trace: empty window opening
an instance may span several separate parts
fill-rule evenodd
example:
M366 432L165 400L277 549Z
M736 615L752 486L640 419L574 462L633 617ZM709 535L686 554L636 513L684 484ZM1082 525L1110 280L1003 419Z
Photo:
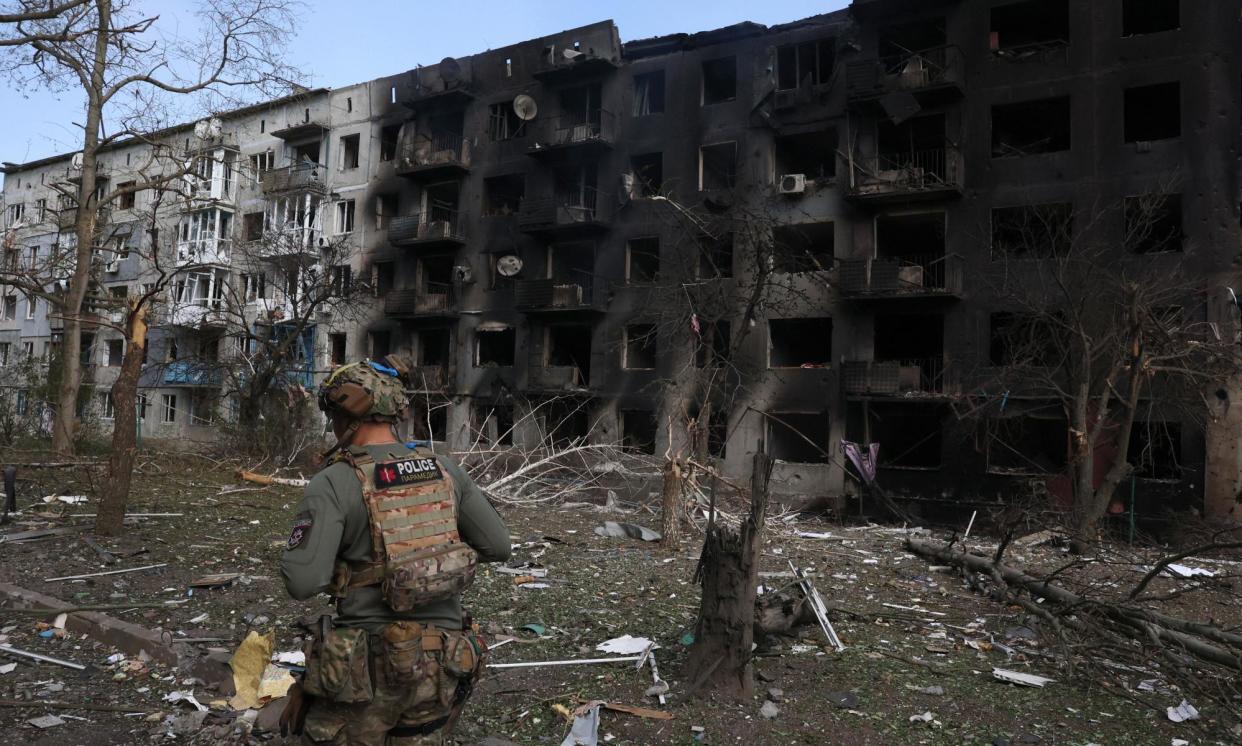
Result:
M990 473L1042 475L1060 473L1066 468L1068 453L1068 428L1066 420L1059 415L1039 413L1010 416L991 420L986 423L987 469Z
M773 228L772 269L777 272L800 273L831 270L833 266L835 232L833 222L781 226Z
M516 332L514 328L501 325L486 325L475 329L475 367L508 367L514 365L516 345Z
M735 185L736 179L736 142L725 142L716 144L701 146L700 151L699 188L703 191L731 189Z
M513 73L513 69L512 58L505 58L504 63L504 74L506 78L512 77Z
M400 124L381 126L380 132L379 159L382 161L391 161L396 158L401 128Z
M799 318L795 319L773 319L768 321L769 333L769 345L768 368L828 367L831 363L833 322L831 318Z
M320 157L321 149L319 140L301 144L293 147L292 153L295 164L313 163L316 164L320 163Z
M488 131L490 140L494 142L519 138L526 134L525 122L518 114L511 101L506 101L489 105Z
M419 330L416 334L417 352L417 364L421 366L438 366L447 367L451 359L451 334L449 329L445 328Z
M347 337L346 333L329 333L328 337L329 347L329 364L333 366L337 366L345 364L347 357Z
M391 332L387 330L376 330L369 332L370 352L371 359L379 359L391 353Z
M905 57L915 53L946 46L947 38L944 17L937 17L909 23L889 26L882 29L877 34L880 57L900 56Z
M624 347L623 368L630 369L653 370L656 366L657 351L658 349L656 324L628 324L624 330Z
M836 162L837 131L833 129L824 131L793 135L779 136L775 138L774 156L775 176L779 181L784 175L801 174L810 179L828 179L835 176Z
M632 449L640 453L651 455L655 455L655 443L658 426L657 418L655 412L648 410L623 410L621 414L622 426L622 445L627 448Z
M397 87L394 85L390 87L389 97L391 105L397 103Z
M1023 205L994 208L991 213L991 248L993 258L1042 258L1067 255L1072 245L1073 231L1073 203L1048 203L1036 205Z
M1057 358L1056 332L1053 327L1053 320L1027 314L1011 312L996 312L989 315L989 362L994 367L1048 367L1056 364Z
M941 407L925 405L890 405L879 403L869 403L868 409L870 440L881 444L879 462L882 468L922 470L938 469L942 464L944 411Z
M573 442L583 442L590 432L590 419L587 405L583 402L570 399L560 399L549 403L541 409L545 437L554 446L561 447Z
M835 41L830 38L777 46L777 90L788 90L797 88L802 85L816 86L827 84L831 80L835 58Z
M877 123L876 130L878 169L882 172L898 172L893 176L878 174L882 178L904 179L903 171L915 174L921 179L936 178L945 182L950 173L949 154L947 147L945 115L930 115L907 119L897 124L887 120Z
M991 11L991 24L990 47L993 52L1017 52L1028 49L1068 44L1070 36L1069 5L1068 0L1027 0L1021 2L993 7Z
M1180 0L1122 0L1122 36L1131 36L1163 32L1180 28Z
M107 367L121 367L124 349L124 344L123 340L109 340L107 343Z
M578 128L587 124L586 130L592 133L599 133L603 125L601 107L601 84L594 84L567 88L561 91L560 96L561 111L565 118L561 127Z
M768 423L768 452L777 460L794 463L829 463L829 420L827 412L806 413L796 412L773 412L766 418Z
M1175 138L1181 135L1180 85L1177 81L1126 89L1124 93L1124 138L1127 143L1151 141Z
M640 198L658 196L661 192L663 185L663 154L658 152L634 156L631 159L631 169L634 180L632 196Z
M636 117L662 113L665 109L665 79L664 70L634 75L634 94L632 110L632 115Z
M727 365L731 358L730 351L732 340L730 334L730 322L723 320L713 320L699 323L699 331L696 337L696 344L695 355L697 368Z
M920 288L941 289L949 287L949 268L946 255L945 214L941 212L901 215L885 215L876 218L876 256L871 269L872 286L889 286L904 290L916 290Z
M513 444L514 418L512 406L486 403L475 403L473 407L473 418L477 432L485 442L495 445L503 445L507 446Z
M726 458L728 435L728 412L720 407L713 407L708 419L707 428L707 452L712 458Z
M303 123L310 123L310 108L304 109L304 114Z
M996 106L992 107L992 154L994 158L1013 157L1065 151L1071 148L1071 113L1070 98L1066 96Z
M395 263L391 261L384 262L377 262L372 265L372 282L373 294L377 297L383 297L395 287Z
M515 214L519 211L525 195L525 177L521 174L509 174L487 178L484 182L485 199L484 204L484 216L503 216Z
M1142 253L1179 252L1183 250L1184 235L1182 201L1180 194L1148 194L1128 197L1124 201L1125 246L1132 252Z
M707 105L731 101L736 98L737 78L737 66L735 57L728 57L702 62L702 104Z
M118 209L133 209L136 204L136 182L132 181L122 182L117 184L117 189L122 191L118 198Z
M264 225L264 212L253 212L243 214L243 235L245 240L250 241L257 241L263 239Z
M588 385L590 377L592 338L592 330L589 325L569 324L548 325L546 332L546 342L544 362L546 367L563 367L572 368L578 371L577 380L579 385Z
M733 276L733 235L730 233L720 237L702 236L699 242L697 277L701 279L722 278L729 278Z
M945 390L944 341L944 320L941 314L894 314L874 316L873 360L879 362L896 363L897 387L899 391L939 392Z
M445 222L451 224L455 221L458 213L460 184L454 182L449 182L429 186L423 191L425 215L424 222L430 223L437 222Z
M399 201L397 194L378 194L375 200L375 225L377 230L382 230L387 229L392 220L397 217Z
M353 109L352 97L346 97L346 107L347 113L352 113Z
M420 440L430 440L442 442L447 440L447 418L449 407L448 403L443 401L430 400L424 397L415 399L412 403L411 412L411 427L414 438Z
M1181 424L1176 422L1158 421L1135 421L1130 435L1127 461L1134 466L1135 477L1146 479L1174 481L1182 479Z
M629 284L643 284L656 282L659 278L660 258L660 245L658 236L632 239L627 242L626 271L626 279Z
M595 246L591 243L566 243L549 246L547 258L547 278L576 284L586 287L591 287L595 269Z

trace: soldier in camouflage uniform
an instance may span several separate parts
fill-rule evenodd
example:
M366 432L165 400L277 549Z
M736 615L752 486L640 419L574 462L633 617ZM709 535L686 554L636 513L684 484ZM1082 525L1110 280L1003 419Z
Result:
M336 598L336 619L322 618L308 655L306 676L286 709L281 731L301 732L305 743L359 746L417 746L443 743L483 665L483 642L462 613L461 592L473 576L475 558L496 563L510 556L510 538L505 524L472 480L451 459L397 439L395 424L404 418L409 404L401 381L402 361L389 358L382 363L363 361L338 368L320 388L320 407L330 415L338 441L329 464L310 481L298 509L280 564L288 593L300 601L325 591Z

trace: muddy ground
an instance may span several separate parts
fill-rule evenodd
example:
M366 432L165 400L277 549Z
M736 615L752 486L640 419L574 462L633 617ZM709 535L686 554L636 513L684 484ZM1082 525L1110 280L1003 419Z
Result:
M770 640L756 652L756 698L736 705L702 694L686 702L682 672L699 596L692 581L701 533L692 529L682 551L672 552L655 543L598 536L592 530L606 519L658 527L655 511L623 497L619 513L591 505L500 508L515 542L512 566L528 563L547 569L546 587L516 586L513 575L485 568L468 595L467 603L493 643L517 635L492 653L491 663L600 657L595 645L621 635L645 636L659 643L659 671L671 686L667 707L644 695L652 674L627 664L494 670L479 684L456 734L457 743L473 744L490 735L520 744L559 744L569 727L554 707L598 700L657 708L673 716L664 721L608 711L601 713L600 744L1108 744L1239 743L1226 713L1203 704L1198 723L1172 723L1165 713L1183 697L1163 684L1159 669L1120 672L1105 684L1070 675L1034 635L1035 623L1015 607L1002 606L971 591L958 575L936 569L903 549L904 532L881 527L841 525L810 517L777 518L770 522L761 570L785 573L790 560L812 572L847 650L835 653L817 627L802 627L796 637ZM137 479L130 512L181 515L135 519L122 536L99 543L119 559L110 566L75 533L0 545L0 581L39 591L69 604L163 604L153 608L123 608L103 612L160 632L169 641L208 637L191 648L227 657L249 630L275 630L279 652L301 648L299 618L321 612L322 601L300 604L286 598L276 566L299 490L240 484L231 466L188 455L148 456ZM219 690L160 663L116 659L114 648L77 634L38 628L53 618L24 615L0 605L0 634L12 646L86 665L84 672L0 654L0 664L17 663L0 677L0 744L93 744L282 742L266 728L272 712L250 715L229 710ZM88 527L95 485L102 471L84 466L21 470L20 517L0 534L46 527ZM1205 619L1242 619L1242 608L1226 579L1217 590L1184 608ZM1012 557L1037 570L1059 564L1063 550L1048 546L1017 551ZM995 667L1054 678L1044 688L1020 687L994 679ZM221 589L189 589L190 582L207 573L240 573L240 577ZM211 709L205 716L163 700L172 691L190 692ZM53 581L49 578L155 565L164 567L80 580ZM49 708L42 701L110 706L119 712ZM43 505L41 496L87 495L86 503ZM42 730L29 722L48 714L64 721ZM760 713L767 699L777 699L775 718ZM1158 580L1166 591L1186 581ZM764 582L778 587L789 579L770 576ZM1154 680L1153 691L1139 691L1140 681ZM832 534L828 537L798 537L797 532Z

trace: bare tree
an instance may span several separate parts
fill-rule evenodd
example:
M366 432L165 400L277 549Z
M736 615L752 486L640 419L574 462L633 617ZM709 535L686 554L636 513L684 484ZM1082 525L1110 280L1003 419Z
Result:
M66 248L67 281L63 292L46 298L63 320L63 371L54 413L53 446L60 453L72 452L76 400L83 375L78 355L82 341L82 314L90 280L90 259L102 226L101 210L120 200L127 191L151 189L180 176L165 171L125 187L99 188L99 154L116 143L168 124L157 120L177 98L198 93L218 108L231 98L229 90L258 90L268 94L285 87L292 75L281 59L293 25L292 0L204 0L198 10L199 37L183 37L138 2L129 0L67 0L61 3L32 0L12 0L0 6L0 69L15 86L72 90L81 95L84 113L78 177L63 191L62 209L72 218L74 243Z

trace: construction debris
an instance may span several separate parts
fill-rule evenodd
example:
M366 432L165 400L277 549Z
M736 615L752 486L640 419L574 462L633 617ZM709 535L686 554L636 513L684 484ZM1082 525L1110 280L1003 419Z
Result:
M1182 722L1192 720L1198 720L1200 716L1198 710L1186 700L1184 700L1176 707L1168 707L1166 712L1169 720L1173 722Z
M0 645L0 653L6 653L58 665L76 670L85 670L85 666L73 662L55 658L36 653L18 649L6 643Z
M1008 683L1012 683L1024 686L1041 688L1050 683L1054 683L1055 679L1030 674L1002 669L994 668L992 672L994 678Z
M309 484L309 480L296 478L286 478L264 475L240 469L237 473L238 478L244 481L265 485L275 485L297 487L304 487Z
M112 575L130 573L159 568L166 567L168 563L159 563L151 565L139 567L93 573L49 578L44 579L43 582L53 582L82 579Z
M806 577L804 572L789 561L788 563L795 576L799 579L799 583L821 628L829 642L839 652L844 651L845 647L839 638L827 616L827 610L821 597L817 590L810 580Z
M595 528L595 533L600 536L618 538L631 538L646 541L658 541L663 537L660 533L639 525L628 523L619 523L611 521L605 521L603 525Z

